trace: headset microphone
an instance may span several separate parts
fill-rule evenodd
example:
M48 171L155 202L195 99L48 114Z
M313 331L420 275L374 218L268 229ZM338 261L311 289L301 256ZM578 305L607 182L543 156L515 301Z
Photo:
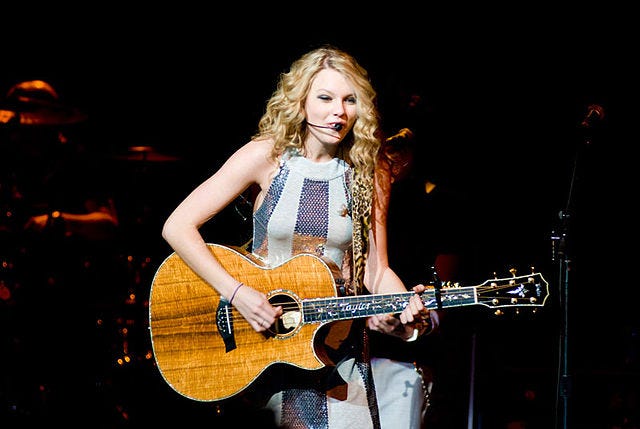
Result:
M307 121L306 122L307 124L314 127L318 128L331 129L338 131L341 131L343 127L343 125L339 123L337 123L331 126L324 126L313 124Z

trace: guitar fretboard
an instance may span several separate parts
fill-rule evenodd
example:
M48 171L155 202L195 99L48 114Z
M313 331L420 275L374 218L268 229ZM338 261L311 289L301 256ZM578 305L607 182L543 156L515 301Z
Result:
M357 318L380 314L393 314L402 312L408 304L409 299L414 295L413 291L394 294L369 295L342 297L322 298L302 300L303 323L319 323ZM477 304L475 287L464 287L460 288L440 290L440 296L441 308L471 305ZM435 309L439 307L435 290L430 289L420 295L426 308Z

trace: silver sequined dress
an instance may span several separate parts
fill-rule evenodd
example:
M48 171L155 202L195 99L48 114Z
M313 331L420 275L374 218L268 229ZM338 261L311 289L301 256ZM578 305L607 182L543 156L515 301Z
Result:
M316 163L294 153L288 153L282 158L279 169L270 186L263 202L254 214L253 252L271 266L277 266L293 256L303 252L329 258L348 276L352 236L350 179L352 171L345 162L337 158L327 162ZM371 372L366 352L363 320L331 323L326 342L331 344L332 357L338 363L316 371L306 371L291 367L270 367L261 384L266 390L266 407L273 411L277 425L288 428L363 429L379 427L378 411L371 381Z

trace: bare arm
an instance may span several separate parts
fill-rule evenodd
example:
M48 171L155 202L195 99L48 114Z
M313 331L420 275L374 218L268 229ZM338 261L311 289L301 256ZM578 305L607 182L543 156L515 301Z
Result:
M247 285L239 286L240 282L228 273L211 253L199 230L203 224L219 213L252 184L258 184L262 190L268 186L271 174L277 166L269 157L271 146L267 141L252 141L241 147L225 162L219 170L193 190L172 212L163 225L162 236L186 264L221 295L229 299L233 296L233 304L257 331L263 331L270 326L281 313L281 310L270 305L265 295Z

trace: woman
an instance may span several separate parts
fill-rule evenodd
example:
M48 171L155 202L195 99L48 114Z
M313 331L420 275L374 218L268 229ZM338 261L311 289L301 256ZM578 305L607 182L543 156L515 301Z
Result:
M162 233L164 238L184 261L222 296L226 297L256 332L265 332L283 313L282 306L273 306L263 293L233 277L212 255L199 231L202 225L221 211L249 187L257 187L253 218L252 253L271 266L278 266L297 253L311 253L328 258L340 268L345 280L344 293L349 295L406 292L406 288L387 263L386 211L390 184L388 170L378 154L381 144L376 96L366 71L347 53L331 47L321 47L305 54L293 63L289 71L283 73L260 121L257 134L228 158L220 169L191 192L166 220ZM272 410L277 424L282 427L359 428L380 428L380 420L367 346L366 328L363 318L333 324L326 334L324 347L334 363L321 371L296 371L273 366L254 387L252 399ZM372 317L369 328L389 331L406 339L413 339L428 328L429 314L418 295L425 287L417 284L416 293L397 319L386 316Z

